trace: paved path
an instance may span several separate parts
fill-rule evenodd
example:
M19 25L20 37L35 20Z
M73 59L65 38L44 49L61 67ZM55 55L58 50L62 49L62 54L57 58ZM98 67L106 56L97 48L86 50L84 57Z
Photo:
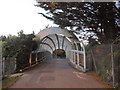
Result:
M99 83L90 76L84 73L79 72L76 70L72 68L68 64L66 60L64 59L57 59L55 60L50 60L43 64L37 66L28 71L24 72L24 75L12 86L10 87L13 88L104 88L104 86Z

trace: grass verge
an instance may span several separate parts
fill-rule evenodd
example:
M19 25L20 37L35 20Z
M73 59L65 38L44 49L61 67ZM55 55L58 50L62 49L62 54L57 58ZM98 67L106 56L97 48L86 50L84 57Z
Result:
M94 72L88 72L87 74L91 76L100 83L104 85L106 89L107 88L114 88L112 84L105 81L99 76Z
M20 77L21 76L18 76L14 77L5 77L2 81L2 88L8 88L16 82Z

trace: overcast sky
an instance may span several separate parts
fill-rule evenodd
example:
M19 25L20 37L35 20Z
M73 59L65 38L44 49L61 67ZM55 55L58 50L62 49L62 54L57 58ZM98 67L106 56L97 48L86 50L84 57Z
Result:
M49 26L57 26L53 24L52 21L50 21L43 17L42 15L38 14L38 12L44 12L44 10L38 7L35 7L36 1L34 0L0 0L0 35L9 35L7 34L17 35L17 31L18 33L21 29L22 30L27 34L32 33L32 31L36 31L34 32L37 33L41 30L44 29L49 23Z

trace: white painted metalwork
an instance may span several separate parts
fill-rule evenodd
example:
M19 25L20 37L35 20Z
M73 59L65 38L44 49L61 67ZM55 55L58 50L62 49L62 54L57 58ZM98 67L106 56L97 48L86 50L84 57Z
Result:
M69 51L69 59L71 63L75 66L77 69L81 70L81 71L86 72L86 52L85 52L85 48L83 42L80 42L82 44L82 49L83 49L83 51L78 50L78 46L77 43L75 42L75 44L77 46L77 50L71 50ZM77 55L76 55L77 54ZM77 58L76 57L77 57ZM81 57L81 58L80 58ZM77 59L77 60L76 60Z
M69 59L72 64L74 64L75 67L80 69L81 71L86 72L86 55L85 48L83 42L78 39L79 38L74 35L75 34L70 33L70 31L63 29L62 29L58 27L50 27L52 28L47 28L39 32L37 35L38 36L42 39L41 41L40 48L42 47L43 49L48 51L52 53L53 53L54 50L59 49L63 49L66 53L66 58L70 58ZM78 44L79 45L80 45L82 49L79 50Z

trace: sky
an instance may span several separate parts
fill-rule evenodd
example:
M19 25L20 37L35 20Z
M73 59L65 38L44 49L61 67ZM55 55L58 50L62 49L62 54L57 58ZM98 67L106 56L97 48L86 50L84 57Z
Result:
M45 12L44 10L38 7L33 6L38 3L36 3L36 0L35 0L0 0L0 35L7 35L11 34L12 35L17 35L17 33L21 30L23 30L25 34L29 34L33 32L34 31L36 35L40 30L43 30L47 25L52 26L58 26L54 24L53 23L53 22L49 20L48 20L44 17L41 15L37 13L41 12Z
M0 35L9 35L7 34L17 35L17 33L21 30L23 30L25 34L29 34L33 32L34 31L36 35L40 30L43 30L47 25L52 26L58 26L54 24L53 23L53 22L49 20L48 20L44 17L41 15L37 13L41 12L45 12L44 10L38 7L33 6L38 3L36 3L36 0L35 0L0 0Z

